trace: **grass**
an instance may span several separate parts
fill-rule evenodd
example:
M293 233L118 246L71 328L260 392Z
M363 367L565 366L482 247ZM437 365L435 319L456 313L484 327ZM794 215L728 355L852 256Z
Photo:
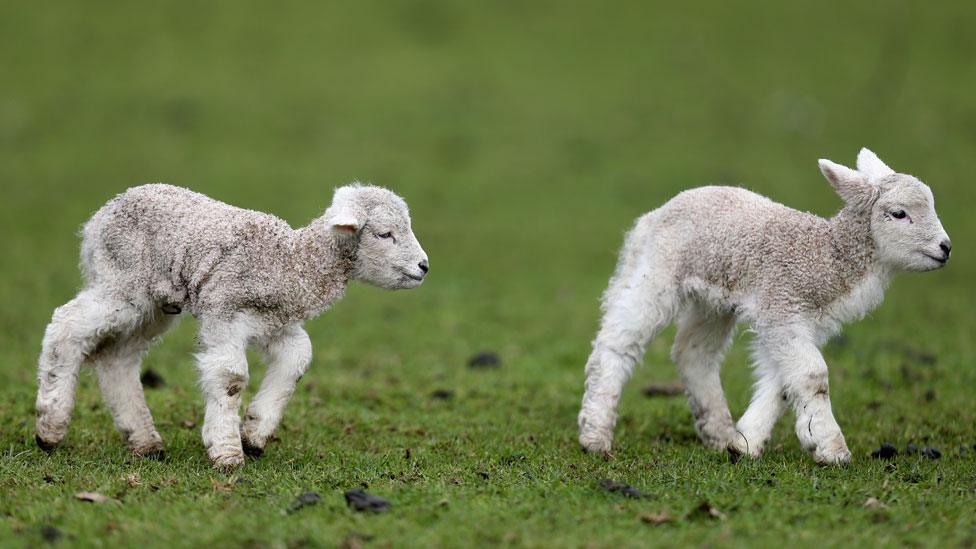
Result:
M893 3L886 8L829 1L810 8L771 3L749 7L718 2L692 7L641 2L452 3L428 0L337 4L184 3L0 5L0 349L0 546L34 546L59 535L58 544L86 546L363 546L906 545L972 545L976 539L976 451L958 449L976 443L973 259L966 244L976 235L970 167L976 136L975 74L971 69L976 9L964 3ZM862 144L930 183L956 252L947 270L896 279L882 307L827 348L834 407L855 458L848 468L818 467L800 450L785 417L762 461L733 463L699 445L683 398L643 398L640 387L676 377L668 356L672 331L655 341L624 396L613 459L580 453L574 438L585 357L598 320L597 299L611 273L622 234L635 217L685 188L709 182L739 183L796 207L828 215L840 204L813 164L819 156L850 164ZM176 329L145 360L167 383L146 393L169 452L164 462L130 460L86 370L67 443L49 458L32 444L34 369L41 335L51 312L78 289L76 229L108 197L135 183L164 180L302 224L323 210L334 186L358 177L393 187L411 203L417 234L431 257L432 275L421 289L396 294L355 286L335 308L307 325L316 349L314 363L290 405L276 443L236 474L210 469L198 435L203 405L194 381L192 318ZM742 413L749 397L748 333L738 337L722 373L734 415ZM342 491L362 486L394 502L386 515L362 515L345 508ZM943 459L902 456L886 464L868 456L883 441L937 446ZM602 477L630 483L651 496L635 501L599 489ZM503 360L498 369L470 370L464 363L479 350L496 350ZM322 494L322 503L287 515L294 498L308 489ZM97 490L115 501L90 505L72 495ZM641 514L664 512L674 519L656 527L641 521ZM725 521L695 511L704 501L724 513ZM436 388L455 392L448 401L430 398ZM252 389L263 371L254 360Z

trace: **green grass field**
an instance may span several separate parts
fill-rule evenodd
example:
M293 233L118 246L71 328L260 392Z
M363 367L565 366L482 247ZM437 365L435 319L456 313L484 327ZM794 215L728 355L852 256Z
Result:
M972 168L976 132L975 7L965 3L895 2L872 6L830 1L807 9L771 2L746 8L729 3L474 2L290 3L0 3L0 546L250 546L744 546L972 546L976 541L976 360L972 241L976 233ZM677 377L669 356L672 330L654 342L624 396L613 458L583 454L574 439L583 367L598 320L597 301L612 271L623 234L634 218L686 188L712 182L741 184L794 207L829 215L841 205L817 170L819 156L850 164L865 144L896 168L928 181L956 250L946 270L897 278L881 307L826 348L834 409L855 457L848 468L819 467L800 449L786 416L762 460L734 463L698 444L684 398L646 398L640 388ZM145 360L167 383L146 393L169 454L164 462L131 460L102 403L91 370L84 370L75 416L65 445L49 457L33 445L36 354L51 311L78 291L77 228L113 194L145 181L167 181L302 225L325 209L334 187L356 178L389 186L409 200L417 234L430 256L432 275L419 290L395 293L355 285L335 308L307 325L316 349L313 365L288 408L277 442L235 474L211 469L198 434L203 415L193 359L195 322L187 318ZM748 339L741 330L722 374L734 416L742 413L749 397ZM357 486L394 502L388 514L364 515L347 509L342 493ZM868 457L883 441L939 447L941 460L905 455L886 463ZM604 477L632 484L650 495L634 501L598 487ZM482 349L500 353L499 369L468 369L466 359ZM287 514L296 497L311 489L323 502ZM83 490L114 498L102 504L74 499ZM252 359L251 395L264 369ZM661 513L672 519L656 526L640 518ZM723 520L697 510L705 502L725 515ZM431 398L437 389L454 391L451 400Z

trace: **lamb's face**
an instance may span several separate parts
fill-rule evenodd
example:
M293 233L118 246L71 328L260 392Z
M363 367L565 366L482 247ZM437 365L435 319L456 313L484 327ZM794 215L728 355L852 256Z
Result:
M358 250L352 275L354 279L388 289L402 289L418 287L423 281L429 269L428 258L412 231L411 221L406 203L398 196L386 189L379 187L353 185L337 189L332 205L325 214L334 229L349 238L358 239Z
M820 168L827 179L848 205L859 212L869 213L872 233L881 262L896 270L925 271L941 268L948 260L951 248L950 241L935 211L933 194L927 186L913 176L894 172L871 151L865 148L860 151L857 160L857 171L825 159L820 160Z
M929 187L914 177L903 174L891 174L880 180L877 185L880 192L871 212L871 228L881 260L895 269L910 271L927 271L943 267L949 259L951 247L949 238L942 226L934 207L934 198Z

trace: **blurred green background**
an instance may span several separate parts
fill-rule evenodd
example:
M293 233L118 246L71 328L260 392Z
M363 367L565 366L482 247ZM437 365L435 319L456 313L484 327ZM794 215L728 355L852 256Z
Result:
M74 543L291 543L522 544L736 543L771 536L804 541L852 513L857 517L827 540L973 542L974 479L971 453L934 463L912 462L914 482L890 489L889 472L865 457L881 441L933 440L947 449L975 442L972 288L973 187L970 174L976 135L975 5L964 2L553 2L315 2L0 2L0 441L4 462L2 535L31 544L48 523ZM844 344L828 348L835 410L860 463L845 471L820 471L798 448L786 419L765 461L735 469L697 445L683 399L650 402L638 394L642 383L671 379L670 331L650 346L646 362L625 394L615 462L581 455L575 447L575 420L585 358L598 321L597 300L612 270L623 233L635 217L689 187L710 183L739 184L800 209L830 216L841 204L816 169L817 157L852 165L859 147L868 145L896 170L916 174L931 186L955 252L946 270L896 279L882 308L848 330ZM148 396L171 456L164 464L130 463L87 373L67 447L49 459L32 447L35 354L50 312L78 291L76 231L94 210L126 187L157 180L185 186L233 204L273 213L299 227L325 210L334 187L356 179L388 186L406 198L433 271L421 289L393 294L357 286L332 311L307 325L316 348L315 363L287 414L281 443L243 473L255 484L215 498L197 431L180 423L203 418L192 365L193 321L186 321L145 360L169 382ZM394 514L369 522L344 510L340 499L290 524L276 513L257 520L267 505L284 507L302 486L337 490L365 483L403 502ZM642 511L665 509L678 518L705 496L735 510L723 524L678 521L665 534L635 518ZM739 338L723 373L735 415L749 400L746 335ZM615 502L592 486L600 475L613 475L656 491L656 503ZM79 508L71 492L99 486L127 503L125 509ZM784 476L783 491L751 501L749 479L774 468ZM463 366L468 356L485 348L501 353L503 367L475 373ZM889 497L883 522L859 504L883 481ZM136 467L159 491L133 489L121 480ZM803 499L820 476L831 479L832 497ZM383 476L399 466L420 472L412 483ZM457 392L448 404L426 398L435 387ZM189 484L176 492L166 478ZM252 387L262 370L252 363Z

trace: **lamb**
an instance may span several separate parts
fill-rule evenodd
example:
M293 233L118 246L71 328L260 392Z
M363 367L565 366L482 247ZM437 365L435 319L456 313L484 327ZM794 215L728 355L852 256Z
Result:
M38 370L36 441L41 448L51 452L65 437L73 406L80 366L87 360L93 362L99 385L116 425L135 456L160 456L164 448L145 400L139 375L141 358L155 340L171 327L180 312L187 311L199 320L200 351L196 354L206 406L202 437L210 459L218 467L241 466L245 454L260 455L281 418L285 406L312 359L311 342L301 323L320 314L341 298L351 279L390 289L419 287L429 270L428 258L413 233L407 205L402 198L382 187L354 184L336 189L331 206L308 226L296 230L273 215L237 208L183 188L162 184L134 187L112 199L93 215L82 230L81 261L84 287L74 299L56 309L44 335ZM241 424L239 409L248 374L245 350L253 345L267 358L268 371Z
M643 355L646 343L675 319L678 327L671 355L683 381L699 437L707 446L741 456L758 458L787 402L796 413L796 435L817 463L838 464L849 462L852 456L832 412L828 392L828 369L819 349L847 321L859 319L880 303L891 276L898 271L929 271L945 266L952 246L934 208L931 189L913 176L894 172L867 148L858 154L857 171L824 159L819 161L820 170L846 204L830 220L797 211L741 188L710 186L684 191L661 207L640 217L626 238L616 269L602 300L602 322L585 367L585 391L578 419L580 445L588 451L610 452L621 389ZM754 373L757 381L750 404L738 423L733 421L720 384L719 368L737 323L742 321L754 331Z

